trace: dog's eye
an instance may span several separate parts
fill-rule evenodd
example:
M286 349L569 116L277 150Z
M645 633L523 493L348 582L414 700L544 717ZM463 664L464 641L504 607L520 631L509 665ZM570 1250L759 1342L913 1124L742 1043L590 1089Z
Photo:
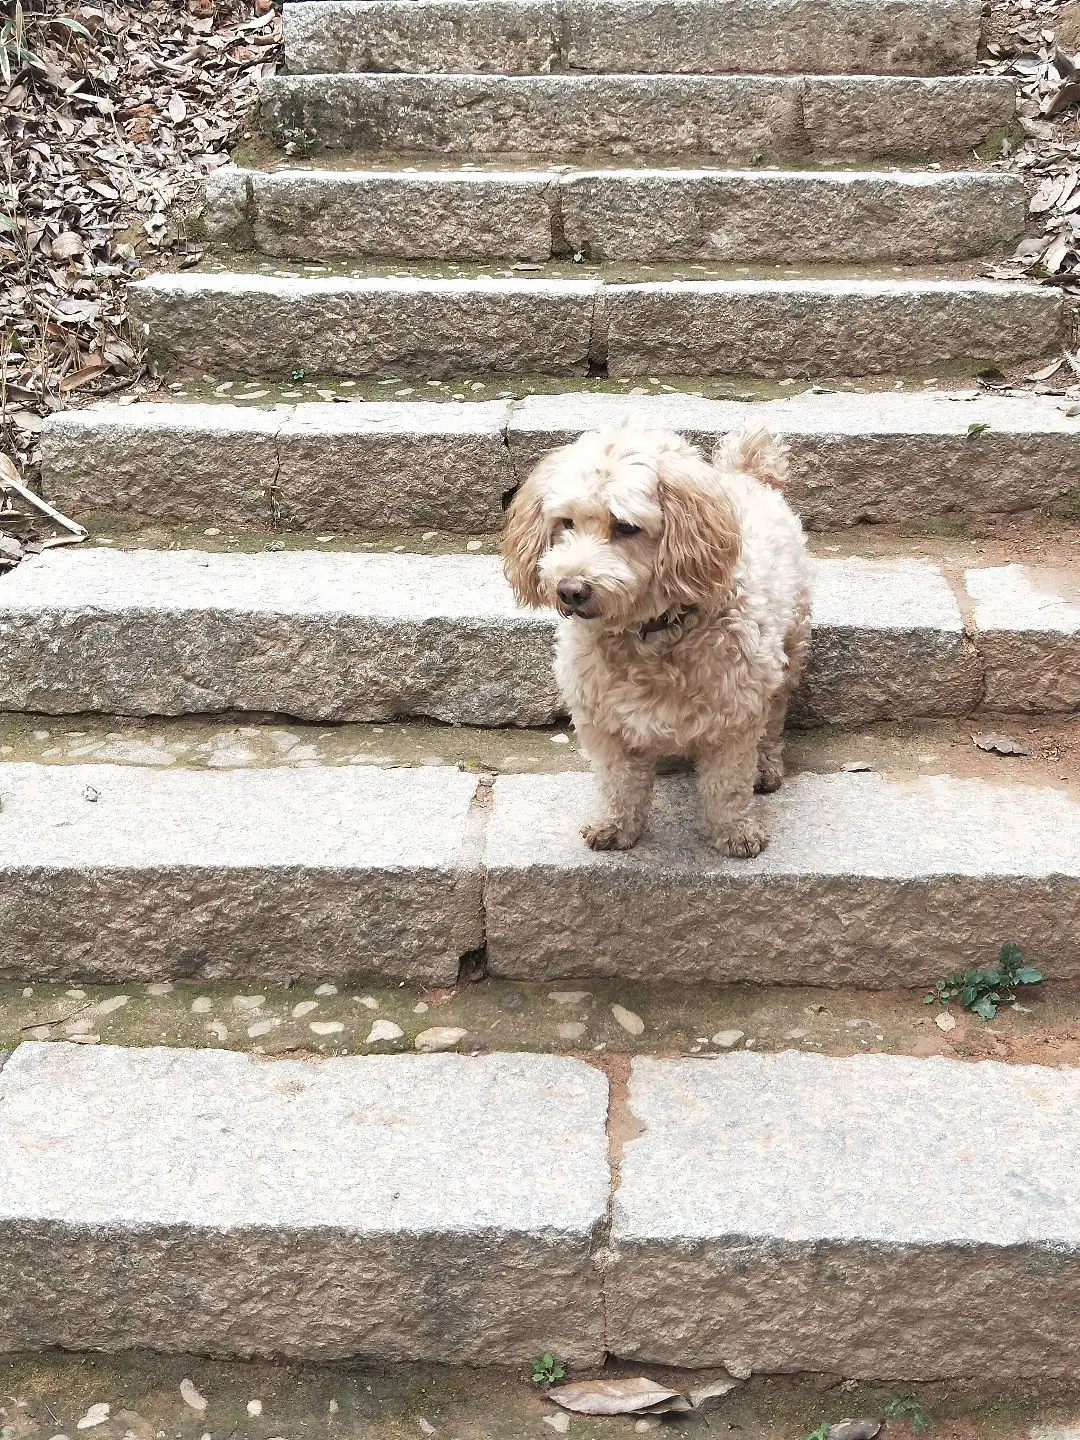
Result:
M614 521L613 534L618 538L630 538L640 534L642 527L623 521Z
M568 518L562 518L555 523L564 531L572 531L574 528L574 523L572 519Z

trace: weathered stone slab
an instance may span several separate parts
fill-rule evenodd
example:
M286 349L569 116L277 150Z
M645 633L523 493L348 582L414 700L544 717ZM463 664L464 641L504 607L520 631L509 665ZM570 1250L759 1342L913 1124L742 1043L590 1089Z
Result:
M481 6L466 0L328 0L321 5L285 4L284 39L291 73L375 72L379 71L524 74L557 71L628 73L703 73L944 74L969 69L975 58L981 19L979 0L935 4L922 0L878 6L862 0L834 0L817 5L798 0L746 5L737 0L519 0L489 0Z
M127 406L106 404L52 416L42 433L42 481L49 499L84 513L107 512L130 521L198 522L211 515L217 523L264 527L273 521L293 529L439 528L473 533L498 529L503 519L502 498L516 483L504 437L510 409L508 401L469 403L316 403L262 410L236 405L167 403Z
M878 76L870 83L862 76L813 77L807 80L802 102L805 128L813 154L838 159L869 154L912 159L957 154L971 150L1015 124L1015 86L1008 76L959 76L926 78Z
M279 474L277 492L283 523L299 529L426 528L472 533L499 530L503 520L502 499L516 484L505 439L510 406L506 401L485 402L369 403L353 406L334 404L297 406L285 421L278 436Z
M294 552L250 554L98 549L32 557L5 579L0 594L0 708L53 714L97 711L138 716L242 710L321 720L379 720L408 715L482 726L547 724L560 711L551 670L552 619L517 609L496 557Z
M772 76L476 76L467 74L431 76L357 75L277 76L263 82L259 112L262 126L280 144L301 131L324 149L417 151L444 154L569 154L595 152L618 154L724 154L748 159L756 153L791 155L806 148L800 122L800 81Z
M280 257L502 258L541 261L552 256L554 219L567 246L592 258L635 261L704 260L774 263L856 263L893 259L911 263L982 256L1011 247L1024 228L1027 198L1019 176L994 172L751 171L642 169L554 172L319 170L241 171L224 166L207 177L204 222L208 237ZM424 0L399 0L413 9ZM452 0L475 8L475 0Z
M650 0L569 0L558 8L566 26L566 60L572 71L804 72L877 74L906 73L925 75L967 70L974 62L980 26L980 10L976 0L941 5L930 3L874 5L863 0L828 0L824 4L795 0L750 5L738 0L677 0L673 4Z
M232 1052L24 1044L0 1073L0 1163L5 1177L0 1209L0 1349L145 1350L169 1353L519 1365L550 1345L579 1364L596 1364L604 1353L599 1277L591 1255L607 1205L606 1082L598 1071L577 1061L533 1055L357 1057L269 1062Z
M483 726L547 724L561 712L551 670L552 614L518 609L495 557L295 552L250 554L91 549L29 558L4 580L0 593L0 708L47 714L94 712L140 715L251 711L330 721L376 720L408 715ZM954 599L937 567L915 561L856 561L819 561L815 577L815 647L792 713L795 723L814 724L971 713L978 701L981 673Z
M627 1103L642 1132L624 1146L605 1285L610 1351L643 1362L775 1371L821 1371L864 1379L1003 1378L1075 1379L1080 1373L1080 1338L1069 1320L1080 1301L1080 1223L1075 1202L1080 1146L1080 1078L1075 1070L876 1055L838 1059L786 1053L729 1055L712 1061L635 1060ZM867 1295L873 1295L873 1324L866 1324Z
M1059 342L1063 320L1061 297L1041 287L994 281L832 280L667 281L605 288L608 372L613 376L649 375L665 370L674 374L742 374L772 378L792 375L858 375L913 371L940 363L1002 364L1043 354Z
M579 834L597 807L594 780L583 774L500 776L484 854L488 971L499 976L536 980L603 977L686 984L762 983L876 987L928 985L952 970L994 960L1001 941L1015 939L1046 972L1062 979L1080 976L1080 805L1061 790L928 776L898 784L872 774L803 774L788 778L778 794L757 800L772 835L761 857L731 861L710 848L698 819L693 781L683 777L660 781L646 834L631 852L593 852ZM722 1363L685 1358L678 1363Z
M542 261L552 253L552 190L556 178L550 174L433 171L418 173L336 171L251 172L253 246L263 254L323 260L336 256L385 256L397 258L501 258ZM424 0L402 0L413 7ZM472 0L464 0L472 8L483 9Z
M290 73L375 72L435 72L517 74L543 73L555 67L557 5L549 0L439 0L325 0L319 6L299 3L284 6L283 25L287 61Z
M476 779L449 769L310 768L303 770L164 770L135 766L2 764L0 768L0 973L5 979L115 983L181 978L287 983L293 978L419 980L438 985L455 984L461 955L483 943L480 880L469 820Z
M810 530L829 530L864 523L889 523L937 515L975 516L1041 507L1071 491L1080 467L1080 418L1067 413L1073 405L1059 397L989 395L984 392L836 392L819 396L808 391L789 400L744 404L679 394L631 396L596 394L527 397L512 408L508 437L516 479L520 482L543 452L574 440L582 431L625 423L678 430L710 452L719 437L731 430L760 424L785 438L791 452L789 499Z
M971 714L978 704L981 682L980 662L966 635L959 606L939 568L918 560L881 561L849 558L816 561L814 573L814 640L807 668L792 705L791 719L794 724L851 723L889 719Z
M594 259L643 261L704 260L792 264L857 263L893 259L909 264L986 255L1013 245L1025 227L1026 197L1019 176L976 172L761 172L617 170L567 175L557 191L566 243Z
M1035 566L1009 565L966 572L965 585L974 603L975 641L985 672L984 708L1013 711L1055 712L1080 708L1080 571Z
M294 279L237 273L201 274L190 273L153 276L128 288L131 315L150 338L150 351L159 367L187 366L238 375L289 376L297 366L310 373L354 376L409 374L440 376L484 369L510 373L584 374L588 369L594 305L601 290L596 282L563 280L371 278Z
M281 413L238 406L158 403L126 406L108 404L54 414L42 430L43 487L50 501L87 514L106 512L127 517L188 523L214 521L242 525L268 525L272 515L270 494L277 469L277 433L283 423Z
M1007 76L957 76L926 79L884 76L670 75L349 75L276 75L262 83L260 105L261 126L281 146L302 144L324 150L551 155L719 155L729 162L795 159L812 153L824 157L918 157L964 153L1009 125L1014 117L1014 86Z

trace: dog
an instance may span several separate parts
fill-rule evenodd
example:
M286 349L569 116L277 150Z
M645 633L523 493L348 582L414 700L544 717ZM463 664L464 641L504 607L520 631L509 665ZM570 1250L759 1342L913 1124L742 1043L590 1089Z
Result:
M783 731L788 702L803 669L810 641L811 579L803 528L782 494L788 473L786 449L763 429L726 437L708 462L696 447L674 432L625 428L591 432L541 458L509 506L503 542L504 571L519 603L531 607L553 606L560 614L555 651L555 674L584 751L596 774L603 810L581 833L594 850L629 850L641 836L648 816L658 758L679 753L695 760L700 805L710 841L721 853L741 859L759 854L769 838L754 805L754 793L776 791L783 781Z

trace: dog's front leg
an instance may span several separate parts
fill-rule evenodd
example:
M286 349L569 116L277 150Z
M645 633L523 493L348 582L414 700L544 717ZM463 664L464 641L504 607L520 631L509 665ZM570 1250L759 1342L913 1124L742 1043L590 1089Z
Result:
M767 831L755 814L754 788L757 773L759 736L755 731L727 733L717 746L700 751L697 756L698 789L704 817L713 845L724 853L737 858L747 858L759 854L768 841Z
M588 845L595 850L630 849L641 836L649 810L655 775L655 760L623 745L614 737L587 723L576 726L581 745L591 762L602 798L603 812L594 823L583 828L582 833Z

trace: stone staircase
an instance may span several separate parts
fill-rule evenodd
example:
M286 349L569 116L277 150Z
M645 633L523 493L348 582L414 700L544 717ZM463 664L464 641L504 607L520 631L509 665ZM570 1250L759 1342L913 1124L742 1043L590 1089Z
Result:
M0 976L19 983L383 983L429 992L477 971L519 981L923 987L1015 940L1054 981L1080 979L1080 802L1058 784L807 765L771 798L773 843L756 861L721 860L694 830L686 778L665 781L649 836L630 855L596 854L579 842L592 782L578 770L476 766L468 727L544 728L561 719L550 672L551 619L515 609L494 551L504 505L542 450L626 414L710 441L753 414L791 441L795 499L817 547L814 656L794 717L805 728L994 716L1065 717L1080 709L1080 566L981 562L963 528L1077 499L1080 421L1065 400L980 390L975 372L1038 359L1067 340L1069 316L1056 290L978 279L978 258L1010 247L1025 221L1019 179L971 167L973 149L990 157L1013 119L1011 82L971 74L981 14L974 0L829 0L312 0L285 6L288 73L264 83L261 142L208 187L204 268L138 281L130 305L174 399L58 414L43 433L45 494L95 525L90 546L29 558L0 582L0 711L32 717L240 717L251 731L277 735L269 716L327 726L434 720L458 727L459 764L172 765L150 760L0 760ZM1073 1379L1080 1373L1079 1087L1074 1070L889 1055L643 1055L622 1066L597 1053L241 1055L224 1049L20 1043L0 1073L0 1346L518 1365L532 1355L870 1378ZM916 527L956 531L955 552L930 554Z

